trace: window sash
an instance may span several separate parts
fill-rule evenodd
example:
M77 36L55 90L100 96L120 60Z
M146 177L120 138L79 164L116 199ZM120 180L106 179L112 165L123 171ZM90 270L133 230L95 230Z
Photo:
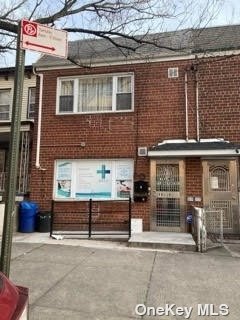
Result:
M28 119L34 118L35 106L36 92L36 88L34 87L32 87L28 89L28 102L27 115Z
M60 85L59 107L59 112L62 113L72 113L74 108L73 109L74 97L74 80L70 79L71 80L61 80Z
M87 77L65 78L59 78L58 81L57 109L57 113L62 114L96 113L109 112L133 111L133 74L122 74L120 75L104 75L93 77L85 76Z
M90 112L107 111L111 111L112 107L112 77L102 77L100 78L93 78L79 79L78 106L78 112Z
M8 90L0 90L0 120L10 120L10 89L6 89Z

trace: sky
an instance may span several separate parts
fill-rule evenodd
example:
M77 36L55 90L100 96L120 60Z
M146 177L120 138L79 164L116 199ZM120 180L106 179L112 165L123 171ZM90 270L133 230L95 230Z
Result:
M225 0L224 3L216 17L209 23L209 26L216 26L234 24L240 24L240 0ZM5 55L3 58L0 59L0 67L5 67L14 66L15 64L15 53ZM35 62L40 56L40 54L29 50L26 50L25 64L30 65ZM73 35L69 34L69 40L76 40L78 37L77 33ZM170 22L169 24L168 22L168 29L170 30L175 28L174 22ZM188 25L183 26L188 28ZM201 0L199 0L200 3ZM79 37L80 39L80 34Z

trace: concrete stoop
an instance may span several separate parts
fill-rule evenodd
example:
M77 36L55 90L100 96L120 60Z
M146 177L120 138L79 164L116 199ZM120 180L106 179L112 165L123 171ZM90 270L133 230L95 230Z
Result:
M180 251L189 251L196 252L196 245L193 239L191 234L187 233L165 232L143 232L141 233L136 233L132 235L128 242L128 247L137 247L157 249L173 250Z

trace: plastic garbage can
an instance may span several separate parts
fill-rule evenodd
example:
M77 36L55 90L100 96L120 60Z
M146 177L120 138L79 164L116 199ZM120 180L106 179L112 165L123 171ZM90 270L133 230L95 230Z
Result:
M38 206L36 203L28 201L21 201L19 205L19 231L25 233L27 233L34 232L36 227L36 217L38 210Z
M39 212L37 215L37 231L40 232L50 232L51 224L51 212Z

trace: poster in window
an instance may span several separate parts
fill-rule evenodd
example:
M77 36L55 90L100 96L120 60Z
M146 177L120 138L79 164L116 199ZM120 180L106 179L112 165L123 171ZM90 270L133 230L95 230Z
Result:
M67 161L63 162L58 162L57 167L57 180L71 180L72 176L72 163Z
M131 196L132 182L131 180L118 180L116 181L117 193L117 198L129 198Z
M218 189L219 188L219 184L218 177L213 176L212 178L211 176L211 189Z
M71 180L57 180L57 197L60 198L70 198L71 194Z
M72 169L72 163L68 161L64 161L62 162L58 162L57 165L57 184L56 197L59 198L70 198L71 196L71 189Z
M77 168L76 190L75 195L76 198L85 199L90 199L90 198L94 199L98 198L99 199L110 199L112 196L112 163L109 161L82 161L78 163Z
M133 172L133 166L131 162L127 161L123 162L117 162L116 165L116 180L132 180Z

